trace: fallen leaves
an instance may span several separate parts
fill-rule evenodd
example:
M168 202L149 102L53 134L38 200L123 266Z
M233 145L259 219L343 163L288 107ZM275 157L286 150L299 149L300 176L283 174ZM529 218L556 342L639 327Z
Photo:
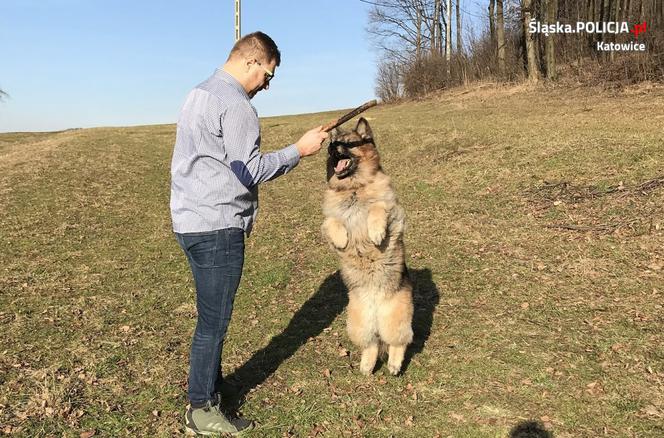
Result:
M452 412L450 413L449 414L450 418L451 418L458 422L465 422L465 418L464 415Z
M604 390L600 382L596 381L594 381L587 384L586 383L586 387L585 392L590 395L592 396L596 396L604 392Z
M651 404L645 407L640 410L640 414L643 416L660 419L664 418L664 411L656 406Z

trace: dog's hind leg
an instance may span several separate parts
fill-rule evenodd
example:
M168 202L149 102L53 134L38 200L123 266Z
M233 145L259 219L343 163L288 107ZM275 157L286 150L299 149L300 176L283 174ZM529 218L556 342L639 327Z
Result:
M398 374L401 368L407 346L412 340L413 336L412 325L413 308L412 297L412 293L410 287L405 287L383 301L380 305L378 312L378 327L379 335L382 341L389 345L388 354L388 368L392 375Z
M401 345L389 345L388 368L392 375L396 375L400 372L405 353L407 347L406 343Z
M375 367L379 351L379 343L376 341L371 344L366 348L362 352L360 366L360 372L365 375L370 375Z
M372 321L374 320L372 307L367 305L365 301L361 299L362 291L352 289L349 293L349 298L347 324L347 331L351 341L362 350L360 366L360 370L363 374L367 375L371 374L375 366L377 360L379 349L379 344L376 334L376 330Z

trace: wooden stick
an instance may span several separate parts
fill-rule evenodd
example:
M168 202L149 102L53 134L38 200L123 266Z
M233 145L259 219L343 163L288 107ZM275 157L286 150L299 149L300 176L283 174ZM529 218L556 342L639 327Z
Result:
M378 104L376 100L371 101L367 102L340 117L340 118L333 120L323 127L323 131L328 132L344 123L366 110Z

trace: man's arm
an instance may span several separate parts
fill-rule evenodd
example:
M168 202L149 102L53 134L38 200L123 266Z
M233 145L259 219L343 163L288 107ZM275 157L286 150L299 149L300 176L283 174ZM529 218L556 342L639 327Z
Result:
M250 105L245 102L241 102L228 109L222 122L222 131L228 161L232 170L241 182L247 187L271 180L290 171L299 163L300 157L315 154L320 148L323 141L328 135L319 128L315 128L304 134L302 138L295 143L279 150L265 154L260 153L260 135L257 117Z
M229 107L221 122L221 130L226 151L227 161L231 168L242 184L248 187L273 179L288 172L298 164L300 155L295 145L291 145L280 150L265 154L260 153L260 135L257 117L250 105L246 102L240 102Z

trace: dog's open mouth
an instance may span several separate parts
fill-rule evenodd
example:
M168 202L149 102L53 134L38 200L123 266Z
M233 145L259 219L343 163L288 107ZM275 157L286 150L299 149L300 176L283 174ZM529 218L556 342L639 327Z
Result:
M345 177L351 174L355 169L357 164L357 159L350 154L342 152L335 148L330 150L330 157L332 166L334 170L335 175L340 179Z

